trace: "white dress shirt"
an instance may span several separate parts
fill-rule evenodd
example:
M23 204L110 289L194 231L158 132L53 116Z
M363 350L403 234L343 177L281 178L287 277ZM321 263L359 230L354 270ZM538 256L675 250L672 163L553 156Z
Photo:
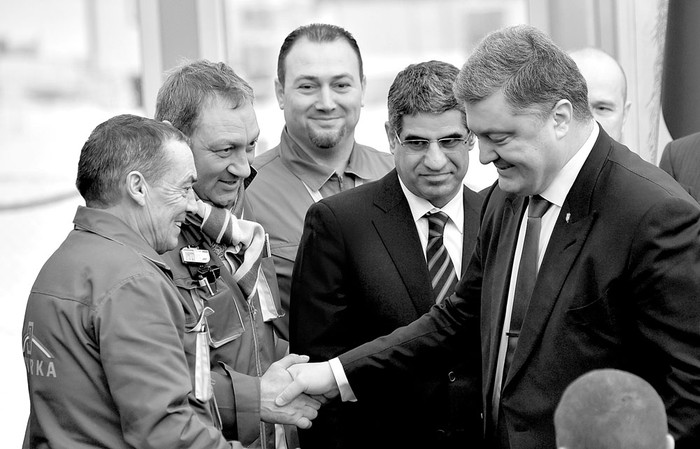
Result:
M409 191L399 176L400 185L408 202L415 225L420 239L423 252L427 260L426 248L428 243L429 227L428 220L425 214L429 212L435 213L441 211L445 213L449 218L445 227L443 237L443 243L447 250L457 275L457 279L460 279L462 264L462 255L464 223L464 211L463 190L464 186L460 184L459 190L452 200L450 200L443 208L437 208L425 199L418 196Z

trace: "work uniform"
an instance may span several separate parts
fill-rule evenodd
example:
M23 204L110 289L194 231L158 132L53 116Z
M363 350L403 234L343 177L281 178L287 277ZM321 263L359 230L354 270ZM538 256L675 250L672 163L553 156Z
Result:
M170 269L145 240L114 215L98 209L79 207L74 220L75 228L43 267L35 282L28 300L24 321L22 346L26 365L31 407L25 445L32 448L63 447L75 449L100 447L119 448L185 447L198 448L230 448L215 426L208 402L197 400L192 393L191 375L185 354L195 352L185 335L185 317L178 292L172 281Z

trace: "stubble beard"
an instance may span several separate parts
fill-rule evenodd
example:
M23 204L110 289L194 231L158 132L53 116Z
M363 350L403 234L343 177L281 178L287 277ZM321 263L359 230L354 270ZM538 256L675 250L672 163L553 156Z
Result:
M310 130L309 135L310 140L316 147L324 149L330 149L336 147L340 143L341 139L346 135L346 129L343 125L339 130L324 131L320 131Z

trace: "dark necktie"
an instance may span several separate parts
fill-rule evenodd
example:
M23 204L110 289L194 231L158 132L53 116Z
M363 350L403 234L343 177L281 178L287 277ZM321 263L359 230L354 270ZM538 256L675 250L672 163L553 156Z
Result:
M426 252L429 273L436 303L440 303L445 298L453 293L456 282L456 273L448 252L443 241L444 228L449 217L443 212L425 214L428 220L429 226L428 242Z
M541 219L551 203L539 196L534 196L529 198L529 206L525 237L518 272L514 294L509 331L507 333L508 339L505 359L502 374L501 385L505 384L511 361L517 345L522 324L534 287L537 275L537 261L539 241L539 236L541 228ZM509 449L510 445L506 422L503 411L493 412L498 415L493 444L502 449Z
M526 230L516 283L514 294L510 324L508 334L508 344L503 374L503 381L505 381L512 357L516 347L522 325L532 294L537 276L537 269L539 238L541 227L541 219L551 204L542 197L536 195L530 197Z

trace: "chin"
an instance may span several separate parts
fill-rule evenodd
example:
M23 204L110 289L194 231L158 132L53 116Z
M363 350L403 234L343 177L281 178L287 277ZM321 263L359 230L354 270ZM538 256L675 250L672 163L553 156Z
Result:
M235 204L237 199L237 195L232 196L228 196L220 196L209 200L215 206L227 209L231 208Z
M505 180L499 177L498 184L500 189L505 192L515 194L520 194L524 187L520 185L509 180Z

